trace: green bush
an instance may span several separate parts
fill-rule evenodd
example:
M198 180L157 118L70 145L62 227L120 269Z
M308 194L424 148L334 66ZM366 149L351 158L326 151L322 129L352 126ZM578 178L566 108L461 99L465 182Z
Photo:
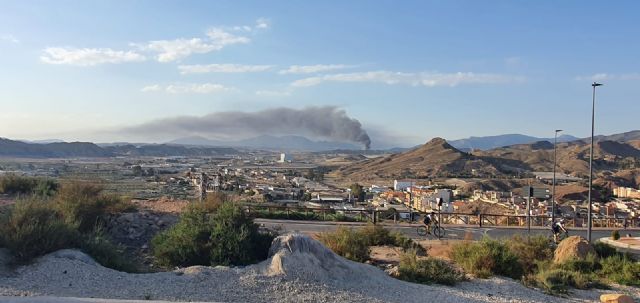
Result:
M321 242L335 253L348 259L359 262L363 262L369 259L370 250L369 247L369 240L360 236L360 233L352 229L343 226L339 226L336 231L332 232L321 233L319 236L320 243Z
M493 275L499 275L509 277L516 279L520 279L524 272L523 268L516 254L513 253L504 242L484 237L481 241L473 243L469 242L457 244L452 247L451 258L467 272L472 274L480 278L487 278Z
M0 224L0 237L4 246L10 250L18 262L26 262L32 259L57 250L65 248L77 247L80 241L79 234L74 226L66 223L60 214L56 212L50 203L33 198L35 199L23 200L18 200L8 216L6 216Z
M197 207L188 208L181 216L179 222L171 228L157 235L152 241L153 252L159 265L166 266L219 265L244 265L256 262L267 258L269 248L274 236L270 234L259 233L257 225L245 214L242 208L230 202L224 202L214 213L210 213L206 209Z
M538 272L535 276L535 281L537 286L552 294L567 294L569 286L580 289L588 289L591 285L591 281L587 275L580 273L558 268L553 268L551 269L544 269Z
M103 189L101 186L88 183L74 182L75 183L64 184L60 189L54 200L55 207L69 224L77 224L80 232L90 232L98 226L100 226L105 215L111 213L117 213L132 210L131 204L125 202L117 196L101 194Z
M541 235L529 237L524 237L517 234L505 241L510 251L516 255L525 273L529 274L536 271L538 263L553 259L554 252L552 248L550 247L548 238Z
M625 285L640 286L640 263L636 262L625 256L619 255L612 255L601 260L601 269L599 273L604 279Z
M586 256L586 259L571 259L559 264L556 264L555 267L569 271L587 274L596 272L596 271L601 269L601 265L597 256L591 253Z
M399 274L398 278L405 281L426 284L430 284L434 283L446 285L455 285L456 283L465 279L464 273L458 270L448 263L440 259L430 257L418 260L416 250L410 250L402 254L399 266Z
M615 248L615 247L603 242L595 242L593 245L594 248L598 257L603 258L605 258L616 255L620 255L619 254Z
M35 177L20 176L13 174L9 174L0 177L0 193L14 195L18 194L25 195L35 195L48 197L54 195L58 189L59 185L55 180L45 178Z
M620 238L620 234L618 230L613 230L611 234L611 238L614 240L619 240Z
M394 246L403 248L404 251L413 250L422 255L426 255L426 250L420 245L402 234L398 232L393 232L380 225L369 224L364 227L359 229L351 229L341 226L336 231L323 233L319 237L320 241L332 250L337 254L354 261L363 262L369 259L370 250L369 246Z
M120 271L132 273L139 272L135 264L128 259L124 254L124 250L120 247L111 243L110 241L103 232L99 230L91 234L85 235L80 246L81 250L92 257L97 262L101 264L102 266Z

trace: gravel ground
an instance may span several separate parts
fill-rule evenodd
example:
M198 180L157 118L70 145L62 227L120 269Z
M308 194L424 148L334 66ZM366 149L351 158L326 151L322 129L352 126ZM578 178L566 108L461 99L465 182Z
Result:
M429 301L446 303L473 302L594 302L599 296L598 291L575 291L571 298L559 298L546 295L536 290L526 288L516 281L500 278L495 278L461 283L454 287L419 285L393 279L375 267L346 260L334 254L315 240L303 235L280 236L272 247L271 258L259 264L242 268L196 266L168 272L145 274L127 274L102 267L81 252L70 250L64 250L46 256L30 265L4 271L4 275L0 274L0 296L45 296L95 298L182 301L265 302L421 302ZM637 289L625 289L636 297L640 296Z

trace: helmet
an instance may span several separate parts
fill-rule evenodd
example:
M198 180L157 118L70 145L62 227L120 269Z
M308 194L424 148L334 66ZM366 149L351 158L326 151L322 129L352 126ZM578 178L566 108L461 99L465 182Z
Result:
M561 223L565 223L565 220L564 219L560 219L559 222Z
M434 211L432 211L431 214L434 215L437 213Z

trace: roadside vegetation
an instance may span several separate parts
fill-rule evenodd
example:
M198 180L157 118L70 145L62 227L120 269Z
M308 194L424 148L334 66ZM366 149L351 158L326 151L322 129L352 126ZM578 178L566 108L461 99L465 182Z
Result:
M303 220L318 221L350 222L367 222L368 220L366 216L348 216L342 213L332 212L328 209L326 213L318 213L311 211L306 212L302 211L298 211L274 210L272 211L264 209L260 209L256 210L252 210L251 215L256 218L273 219Z
M223 195L216 198L207 199L204 203L195 203L189 206L181 215L177 224L167 230L156 235L152 241L153 253L158 264L165 267L203 265L245 265L258 262L267 258L271 243L275 236L270 233L261 232L258 225L254 223L252 218L247 215L240 206L232 202L224 201Z
M419 258L419 257L415 250L411 249L401 255L401 257L398 269L398 279L410 282L425 284L431 284L454 285L457 283L466 279L464 272L456 268L448 262L434 257Z
M370 246L394 246L402 248L405 251L411 249L415 250L418 254L425 255L426 251L424 248L399 232L393 232L379 225L369 224L367 226L359 229L348 228L340 225L336 230L337 231L321 233L318 240L337 254L353 261L362 262L369 260L370 256Z
M612 247L603 243L594 244L595 254L589 254L583 259L570 259L561 263L553 263L554 251L550 248L547 237L537 236L528 238L517 235L511 238L502 240L491 239L487 237L477 242L464 242L453 246L450 256L454 262L467 272L479 278L486 278L496 275L519 279L527 286L540 288L551 294L566 294L572 288L582 289L599 288L606 288L608 283L616 283L624 285L640 286L640 264L627 255L619 253Z
M103 266L124 271L136 271L135 266L127 261L122 254L122 249L111 243L101 230L105 217L110 214L131 209L129 204L113 196L104 195L100 187L84 183L73 183L55 186L56 190L45 195L33 191L42 179L31 179L27 182L25 177L16 177L3 178L3 186L11 185L7 188L12 188L15 194L18 187L24 195L18 198L15 204L10 207L9 211L0 218L0 246L6 247L13 255L15 262L22 264L29 262L33 259L54 251L67 248L79 249L90 255ZM35 184L30 190L24 184Z
M335 231L319 234L319 240L337 254L353 261L365 262L370 260L370 246L393 246L401 248L402 252L397 273L395 277L399 279L415 283L453 285L465 279L465 273L446 261L426 256L426 251L422 246L398 232L393 232L379 225L370 224L360 229L353 229L341 226Z

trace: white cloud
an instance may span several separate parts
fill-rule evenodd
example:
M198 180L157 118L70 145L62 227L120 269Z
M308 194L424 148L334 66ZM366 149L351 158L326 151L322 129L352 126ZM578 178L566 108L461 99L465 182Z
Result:
M208 65L183 65L177 66L181 74L206 73L237 73L258 72L262 72L270 69L274 66L270 65L252 65L230 64L210 64Z
M4 41L9 42L15 44L19 44L20 42L19 40L12 35L10 34L6 34L4 35L0 35L0 41Z
M207 94L224 92L234 90L233 88L227 87L223 85L214 83L192 83L188 84L171 84L164 86L157 84L146 86L141 89L142 92L158 92L162 91L167 93L174 94L194 93L201 94Z
M161 86L157 84L153 85L151 85L143 87L141 90L143 92L151 92L158 91L162 90Z
M596 73L596 74L584 76L579 76L574 79L580 81L604 81L623 80L621 81L629 80L633 81L634 80L640 80L640 73L613 74L603 73Z
M479 74L468 72L446 73L428 72L414 73L410 73L386 71L372 71L370 72L363 72L336 74L319 76L306 78L294 81L291 85L297 87L305 87L318 85L325 82L357 82L380 83L391 85L400 84L431 87L438 86L456 86L462 84L490 84L520 82L524 81L524 77L495 74Z
M44 54L40 57L41 61L51 64L65 64L83 66L92 66L107 63L113 63L136 62L143 61L147 58L141 54L131 51L118 51L107 48L75 48L49 47L44 50Z
M353 67L354 66L339 64L322 65L291 65L288 69L279 71L280 74L305 74L323 72L342 69Z
M160 62L169 62L179 60L194 54L202 54L220 50L229 45L249 43L250 39L246 37L234 35L220 28L212 28L206 32L207 38L196 38L186 39L182 38L173 40L159 40L151 41L145 44L133 44L143 50L157 53L157 60Z
M260 18L256 20L256 23L255 28L258 29L268 29L270 26L270 20L266 18Z
M256 95L266 97L287 97L292 95L290 94L292 94L290 90L279 91L269 90L260 90L255 92Z

